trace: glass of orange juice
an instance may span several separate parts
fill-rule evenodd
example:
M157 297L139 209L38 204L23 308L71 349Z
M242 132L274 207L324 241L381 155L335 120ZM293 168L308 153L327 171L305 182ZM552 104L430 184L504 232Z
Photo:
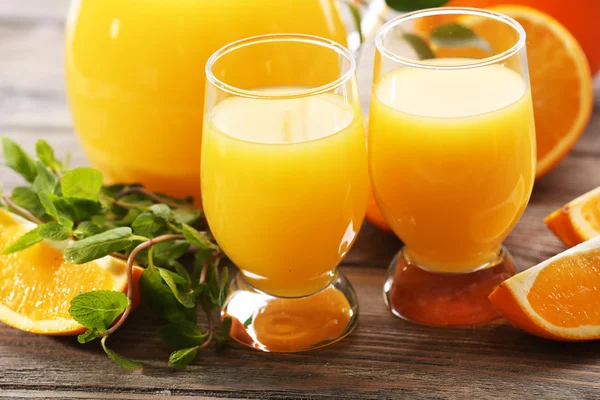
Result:
M444 8L426 10L403 15L382 26L376 36L377 50L369 122L368 145L370 176L375 199L384 217L405 245L392 262L384 289L386 303L395 315L418 323L447 326L483 323L498 317L487 297L498 284L516 272L509 253L501 244L522 215L532 192L535 169L535 132L525 46L525 31L516 21L498 13L468 8Z
M207 76L201 162L201 186L205 213L212 233L224 252L240 270L233 282L222 314L233 319L232 336L240 342L265 351L301 351L323 346L338 340L351 332L357 321L358 306L352 286L336 268L353 244L364 218L368 192L367 150L355 75L355 60L347 49L333 41L315 36L295 34L275 34L244 39L223 47L209 58L205 71Z

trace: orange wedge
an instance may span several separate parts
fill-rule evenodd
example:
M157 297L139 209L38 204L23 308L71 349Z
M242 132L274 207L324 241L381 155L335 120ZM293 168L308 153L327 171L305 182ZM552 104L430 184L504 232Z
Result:
M0 321L18 329L35 333L53 335L73 335L81 333L86 330L69 316L68 311L71 299L81 291L85 292L95 290L112 290L125 292L127 287L126 266L123 261L112 257L105 257L96 261L80 265L69 263L63 260L63 250L67 243L42 242L20 252L5 255L1 254L11 243L27 231L36 228L34 224L0 208ZM137 266L134 270L134 285L137 285L142 269ZM136 293L133 303L135 305L138 297Z
M514 5L491 6L489 9L512 17L523 26L527 35L527 51L534 109L537 143L537 164L536 177L542 176L557 164L569 151L583 132L591 115L593 99L592 81L588 62L581 47L571 33L550 15L529 7ZM503 29L499 29L497 23L478 17L463 17L459 21L468 26L487 41L497 51L506 50L507 33Z
M544 220L549 229L562 241L568 246L573 246L600 235L600 186L573 200L559 209L547 216Z
M515 326L537 336L555 340L572 341L580 341L600 339L600 266L600 236L569 249L503 282L489 297L494 306Z

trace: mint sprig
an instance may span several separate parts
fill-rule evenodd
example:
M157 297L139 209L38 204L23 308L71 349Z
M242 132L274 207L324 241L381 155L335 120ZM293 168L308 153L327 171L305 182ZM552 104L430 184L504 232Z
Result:
M231 323L230 318L217 325L214 318L215 310L222 306L227 294L228 270L221 267L223 256L207 229L207 224L200 209L195 208L191 198L179 199L150 191L139 185L104 185L102 174L93 168L83 167L68 170L68 161L63 162L57 159L51 146L41 139L36 145L37 162L15 142L8 138L2 138L3 150L7 165L22 176L28 184L14 189L10 197L0 195L0 205L38 225L5 248L5 253L21 251L42 241L69 241L63 255L67 261L80 264L111 256L127 260L128 293L100 290L79 294L71 300L69 312L72 318L88 329L76 338L81 344L101 339L101 346L111 360L125 369L141 368L141 364L116 353L106 346L107 338L122 326L130 315L133 295L132 273L134 264L145 267L139 282L140 296L143 304L160 318L169 322L158 334L171 347L176 349L169 359L169 366L179 369L193 361L199 351L214 343L218 350L228 340ZM199 310L204 311L207 327L203 330L197 323ZM188 254L193 254L193 268L186 268L184 260L189 259Z

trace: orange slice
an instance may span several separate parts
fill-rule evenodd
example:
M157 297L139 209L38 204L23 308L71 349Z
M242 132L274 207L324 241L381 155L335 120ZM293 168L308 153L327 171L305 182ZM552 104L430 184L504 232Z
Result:
M600 339L600 265L600 236L569 249L503 282L489 297L494 306L515 326L525 330L532 334L549 339L569 341L579 341Z
M537 164L536 177L542 176L558 163L569 151L583 132L591 115L593 99L593 90L590 70L585 54L575 38L552 16L532 8L514 5L491 6L489 9L512 17L523 26L527 35L527 51L535 119L537 146ZM468 26L487 41L497 51L505 50L507 34L504 30L499 28L497 23L478 17L461 18L460 22Z
M573 246L600 235L600 186L573 200L554 212L547 216L544 220L549 229L562 241L568 246Z
M86 330L68 315L71 299L81 291L104 290L127 291L126 264L121 260L111 257L105 257L96 261L80 265L69 263L63 260L63 250L67 243L42 242L20 252L5 255L1 254L13 241L36 226L32 223L4 210L0 209L0 321L21 330L48 335L73 335L81 333ZM142 270L138 266L134 270L134 281L136 285ZM133 303L137 302L135 295Z

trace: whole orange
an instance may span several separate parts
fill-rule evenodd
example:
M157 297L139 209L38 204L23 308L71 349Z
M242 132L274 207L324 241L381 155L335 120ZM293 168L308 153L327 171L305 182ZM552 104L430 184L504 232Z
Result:
M600 69L600 0L573 0L569 1L561 0L451 0L445 6L473 7L482 8L498 5L514 4L532 7L551 15L564 25L577 40L583 49L589 62L592 76Z

